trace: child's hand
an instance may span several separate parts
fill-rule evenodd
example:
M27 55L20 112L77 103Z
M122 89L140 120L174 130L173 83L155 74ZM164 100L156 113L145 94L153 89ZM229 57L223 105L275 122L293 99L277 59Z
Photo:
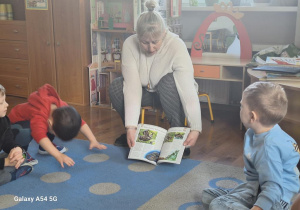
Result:
M20 147L16 147L12 149L11 150L8 156L9 164L11 166L15 166L16 169L18 169L20 165L24 162L23 152L21 148Z
M104 149L108 149L107 148L106 146L99 143L100 142L96 142L92 141L94 142L90 142L89 150L90 148L90 150L94 148L96 148L100 150Z
M254 206L250 209L253 210L263 210L261 208L257 206Z
M15 166L17 162L18 161L11 162L9 158L10 157L6 157L5 159L4 166Z
M64 168L64 163L69 166L74 166L75 162L71 158L64 154L60 154L60 155L56 157L57 161L61 164L62 168Z

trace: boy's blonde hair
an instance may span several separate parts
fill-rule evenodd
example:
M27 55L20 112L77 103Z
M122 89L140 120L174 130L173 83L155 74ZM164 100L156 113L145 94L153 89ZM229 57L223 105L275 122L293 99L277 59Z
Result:
M244 91L243 96L244 94L244 99L249 108L250 111L255 111L259 117L259 120L262 125L269 126L274 125L278 123L283 119L287 112L288 102L286 94L283 88L279 85L274 83L268 82L255 82L247 87Z
M155 11L155 9L158 5L158 3L154 0L147 0L145 3L146 8L148 8L148 11L143 12L138 19L136 29L137 34L139 39L140 39L145 35L149 35L156 38L161 37L163 34L167 29L166 23L162 17L159 12Z
M0 96L4 96L6 91L4 87L0 84Z

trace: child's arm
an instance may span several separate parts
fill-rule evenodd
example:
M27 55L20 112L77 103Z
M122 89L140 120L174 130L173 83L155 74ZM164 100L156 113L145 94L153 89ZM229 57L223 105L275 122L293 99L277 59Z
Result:
M47 137L43 138L39 141L40 146L41 146L60 163L63 168L64 168L64 163L68 165L69 166L74 166L75 162L71 158L64 154L60 153L57 149L52 143L49 138L45 138Z
M106 146L101 144L98 142L97 141L94 135L91 130L87 124L85 124L81 126L80 131L90 142L90 146L89 149L96 148L101 149L99 150L104 149L108 148Z

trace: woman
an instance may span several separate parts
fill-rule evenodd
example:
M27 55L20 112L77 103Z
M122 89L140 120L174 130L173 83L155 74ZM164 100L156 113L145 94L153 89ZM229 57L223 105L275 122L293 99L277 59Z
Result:
M187 148L195 144L202 129L200 105L197 93L198 86L193 77L193 66L185 44L176 34L169 32L163 18L154 9L157 5L156 0L147 0L145 5L149 10L141 14L137 22L136 34L129 37L124 41L122 52L122 77L115 79L110 86L110 98L113 106L120 115L126 128L126 134L124 134L116 140L115 145L133 147L135 143L134 139L139 118L141 106L153 106L153 99L156 98L156 102L160 103L172 128L184 126L184 121L186 116L191 131L184 144ZM189 155L189 148L184 154Z

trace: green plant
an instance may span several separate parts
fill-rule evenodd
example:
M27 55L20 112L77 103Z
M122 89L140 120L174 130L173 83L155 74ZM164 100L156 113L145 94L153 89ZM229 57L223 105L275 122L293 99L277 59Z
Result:
M218 0L205 0L206 5L208 6L212 6L216 3L218 3Z
M190 6L198 6L198 0L190 0L189 3Z

